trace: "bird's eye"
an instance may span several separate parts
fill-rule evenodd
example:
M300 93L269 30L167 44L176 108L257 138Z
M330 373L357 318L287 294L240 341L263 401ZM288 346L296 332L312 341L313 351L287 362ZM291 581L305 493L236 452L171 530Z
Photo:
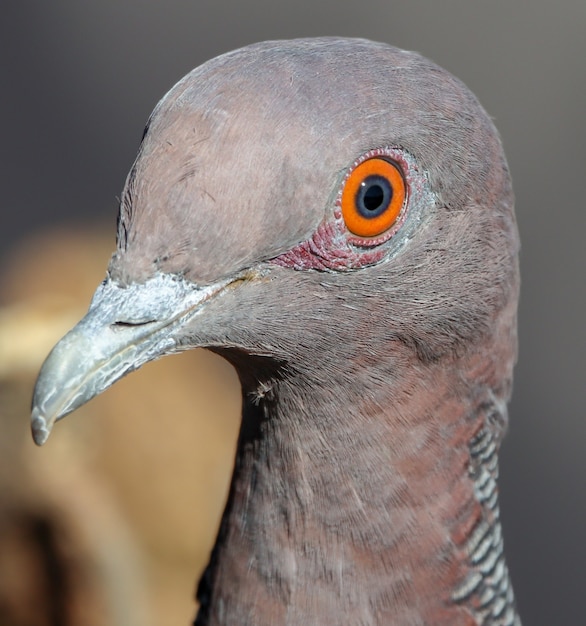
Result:
M365 160L354 168L346 179L341 198L341 206L343 218L349 231L360 237L375 237L387 231L395 222L401 212L405 199L405 183L402 174L397 165L387 159L375 157Z

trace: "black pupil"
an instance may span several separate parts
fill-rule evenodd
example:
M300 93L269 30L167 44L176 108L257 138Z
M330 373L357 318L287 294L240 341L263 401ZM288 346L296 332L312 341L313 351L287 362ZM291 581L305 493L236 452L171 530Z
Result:
M376 175L371 175L364 179L358 189L356 196L356 206L359 213L365 218L372 219L379 216L387 210L391 202L393 195L392 185L388 179L382 176Z
M380 207L384 200L384 192L381 186L377 184L374 184L367 188L363 196L364 203L365 207L368 211L375 211Z

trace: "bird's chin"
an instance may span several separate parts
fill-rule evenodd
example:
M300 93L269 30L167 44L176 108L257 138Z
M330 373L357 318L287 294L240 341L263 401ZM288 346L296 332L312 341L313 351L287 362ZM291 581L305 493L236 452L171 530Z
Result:
M43 364L35 386L32 405L31 424L34 441L39 445L45 443L55 422L86 403L128 373L155 359L180 349L176 337L179 329L201 313L207 301L215 297L235 280L230 279L202 287L178 277L165 274L158 274L144 282L121 285L107 278L97 290L86 316L57 343Z

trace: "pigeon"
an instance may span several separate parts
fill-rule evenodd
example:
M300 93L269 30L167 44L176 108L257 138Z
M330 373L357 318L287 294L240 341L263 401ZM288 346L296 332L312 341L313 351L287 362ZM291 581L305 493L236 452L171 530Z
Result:
M317 38L257 43L212 59L187 74L162 98L149 119L120 201L116 251L83 319L55 346L43 365L33 394L32 429L36 444L45 443L53 424L128 373L159 357L199 346L217 352L235 366L242 388L242 420L228 499L209 564L199 583L197 625L235 624L261 626L271 624L520 625L504 553L498 503L498 451L506 428L513 367L517 357L518 241L511 181L500 138L489 116L462 82L421 55L363 39Z

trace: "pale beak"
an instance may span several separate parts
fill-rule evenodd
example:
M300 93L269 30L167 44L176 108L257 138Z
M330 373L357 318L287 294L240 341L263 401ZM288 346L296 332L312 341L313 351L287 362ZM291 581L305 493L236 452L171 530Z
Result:
M176 332L189 319L199 314L204 303L229 283L229 280L202 288L176 276L159 274L145 282L122 286L108 279L97 289L87 314L78 324L57 343L43 364L35 386L32 405L31 424L34 441L38 445L45 443L55 422L90 400L125 375L149 361L178 350Z

